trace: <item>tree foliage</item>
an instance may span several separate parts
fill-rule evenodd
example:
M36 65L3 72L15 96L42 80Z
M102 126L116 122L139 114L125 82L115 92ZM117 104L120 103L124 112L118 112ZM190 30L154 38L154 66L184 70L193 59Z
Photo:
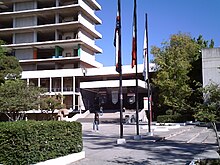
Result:
M53 96L43 95L45 96L41 96L40 102L40 106L42 110L52 111L51 112L53 113L55 109L60 109L64 107L64 105L62 103L62 97L61 95L57 95Z
M24 113L26 111L33 109L37 109L39 104L39 97L42 92L43 94L43 90L41 88L37 87L31 85L27 86L26 82L22 80L17 79L15 80L9 80L5 81L5 83L0 86L0 112L4 112L8 116L10 120L18 120Z
M197 103L196 112L195 117L200 121L211 122L220 121L220 85L213 83L212 83L200 89L202 91L204 100L204 103Z
M218 145L218 153L220 153L220 142L216 126L216 121L220 121L220 85L218 84L212 83L199 90L201 90L203 94L204 102L202 103L198 103L197 107L196 108L195 118L200 121L209 122L212 124L213 129L214 129Z
M11 56L7 56L6 53L6 51L1 45L3 45L3 43L1 40L0 43L0 84L5 82L5 79L13 79L20 78L21 72L22 70L18 61L16 58L16 57Z
M179 33L171 36L168 42L162 43L162 49L154 46L151 51L155 58L155 62L158 67L158 72L157 70L156 76L153 80L154 85L159 88L159 105L167 107L167 109L171 109L173 112L183 112L191 109L191 105L196 97L199 97L199 94L195 92L198 87L198 82L202 83L201 53L201 49L208 46L208 42L203 39L201 35L196 39L192 39L190 35L186 34ZM210 45L214 47L214 41L212 40Z
M54 120L54 116L53 114L56 109L60 109L65 108L65 104L62 103L62 99L63 99L61 95L60 94L58 95L51 96L45 95L41 95L40 100L40 107L43 112L45 112L46 110L47 116L47 120Z
M192 56L194 52L198 51L198 46L192 40L189 35L181 34L175 34L177 35L172 35L169 42L164 43L162 48L153 47L152 53L155 57L155 62L158 66L158 70L156 76L153 80L153 83L160 89L159 98L161 104L168 106L171 110L176 111L183 109L187 106L187 97L191 96L192 91L189 85L189 78L188 74L191 69L191 63L197 56Z

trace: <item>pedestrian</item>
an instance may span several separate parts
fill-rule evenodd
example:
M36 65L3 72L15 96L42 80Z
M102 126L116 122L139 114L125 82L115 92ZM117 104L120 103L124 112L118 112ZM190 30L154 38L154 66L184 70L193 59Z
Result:
M93 130L96 131L97 130L98 132L99 128L98 130L99 120L99 115L97 111L95 111L93 125Z

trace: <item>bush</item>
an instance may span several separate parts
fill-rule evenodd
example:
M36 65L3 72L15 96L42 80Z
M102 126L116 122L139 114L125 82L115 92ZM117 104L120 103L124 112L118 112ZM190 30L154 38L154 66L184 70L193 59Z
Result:
M192 115L188 114L180 114L170 115L166 114L168 115L161 115L157 116L157 122L160 123L176 123L180 122L193 121L195 120Z
M161 115L157 117L157 122L160 123L174 123L178 121L178 119L179 115Z
M82 141L82 127L80 123L76 122L54 121L19 121L17 122L4 122L0 123L0 164L11 165L23 165L32 164L54 158L82 151L83 146Z

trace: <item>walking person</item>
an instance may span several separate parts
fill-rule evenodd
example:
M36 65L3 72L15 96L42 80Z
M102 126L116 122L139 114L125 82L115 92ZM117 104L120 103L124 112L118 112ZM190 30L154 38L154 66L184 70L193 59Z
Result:
M93 130L96 131L97 130L98 132L99 128L98 130L99 120L99 115L97 111L95 111L93 125Z

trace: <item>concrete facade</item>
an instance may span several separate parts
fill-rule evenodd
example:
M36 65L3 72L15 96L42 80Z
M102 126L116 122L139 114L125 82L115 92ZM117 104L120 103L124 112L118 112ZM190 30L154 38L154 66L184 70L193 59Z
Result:
M63 102L68 108L77 110L82 109L90 109L96 96L100 96L100 101L107 100L108 108L118 107L111 102L111 91L117 91L119 87L119 74L115 71L115 67L105 67L94 58L96 54L102 53L102 49L95 44L95 39L101 39L102 35L96 30L96 25L100 25L102 22L96 15L96 11L101 10L101 6L94 0L0 0L0 39L6 42L4 46L11 54L17 57L23 70L22 75L22 79L26 80L28 85L31 83L37 86L47 89L47 95L52 95L61 94L64 98ZM130 96L134 96L135 80L135 70L128 66L123 66L123 92L125 99L129 100ZM146 84L143 80L142 71L143 73L143 65L138 65L138 92L146 94ZM150 72L154 72L154 66L152 63L150 67ZM128 108L136 107L126 103ZM140 106L143 99L141 97ZM113 53L112 57L116 56Z
M219 84L220 84L220 48L207 48L202 50L202 65L203 83L203 87L204 87L209 84L213 82Z

